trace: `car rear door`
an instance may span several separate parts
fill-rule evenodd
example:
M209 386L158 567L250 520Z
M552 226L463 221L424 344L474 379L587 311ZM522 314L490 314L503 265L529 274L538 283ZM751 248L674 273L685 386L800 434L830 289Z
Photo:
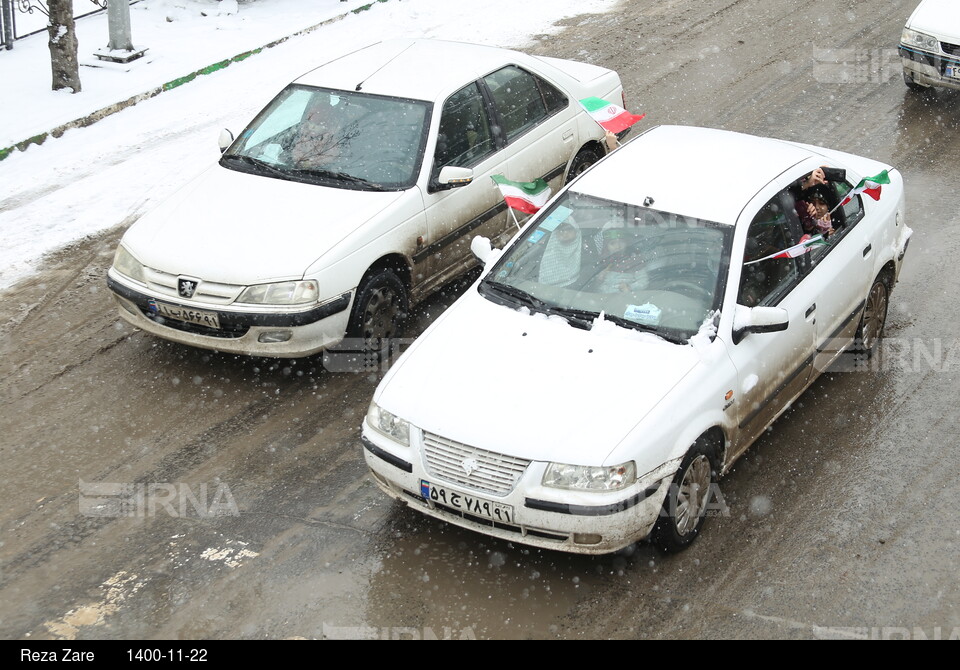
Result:
M546 179L554 194L562 187L567 165L580 146L579 130L576 118L581 108L578 101L572 99L562 90L541 76L515 65L509 65L487 75L482 80L493 102L498 124L502 131L506 145L504 150L506 167L505 177L514 181L531 182L541 178ZM507 229L507 237L511 236L515 229Z
M734 262L741 263L740 282L737 304L747 307L772 306L784 309L789 317L788 329L778 332L748 334L729 347L730 356L738 372L739 390L735 390L739 438L733 448L735 453L750 444L788 405L806 386L810 379L815 341L818 295L810 283L802 282L801 263L797 257L773 257L799 242L799 220L785 190L777 193L761 207L751 220L743 246L734 250Z

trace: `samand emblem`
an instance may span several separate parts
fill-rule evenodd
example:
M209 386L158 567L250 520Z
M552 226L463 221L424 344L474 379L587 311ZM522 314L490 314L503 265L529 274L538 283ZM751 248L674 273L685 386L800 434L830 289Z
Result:
M480 465L478 461L474 458L467 458L461 461L461 466L467 476L471 476L475 471L479 469Z

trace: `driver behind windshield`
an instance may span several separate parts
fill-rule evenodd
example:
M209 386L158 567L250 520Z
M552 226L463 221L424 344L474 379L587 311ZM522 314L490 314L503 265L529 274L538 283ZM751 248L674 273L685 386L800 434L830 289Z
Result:
M632 247L635 237L622 228L611 228L603 231L601 256L595 278L590 284L597 292L606 293L627 292L645 288L648 282L642 269L643 260Z

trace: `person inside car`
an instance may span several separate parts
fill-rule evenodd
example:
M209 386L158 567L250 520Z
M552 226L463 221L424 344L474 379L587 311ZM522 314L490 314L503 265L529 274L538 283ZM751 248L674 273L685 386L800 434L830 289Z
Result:
M829 204L824 196L816 192L809 195L806 200L798 201L796 207L804 232L812 235L819 234L827 237L834 232Z

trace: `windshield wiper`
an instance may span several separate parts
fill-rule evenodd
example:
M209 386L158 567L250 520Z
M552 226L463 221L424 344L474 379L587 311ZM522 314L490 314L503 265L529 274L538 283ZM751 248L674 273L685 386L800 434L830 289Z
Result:
M593 312L560 307L546 302L514 286L485 279L481 286L507 296L527 307L547 315L557 315L565 319L572 325L588 330L597 314Z
M342 172L320 169L301 168L290 170L288 174L299 176L309 176L346 182L362 185L372 190L376 190L380 191L387 190L382 185L357 176Z
M605 313L604 318L622 327L635 329L653 333L662 338L670 342L677 344L686 344L686 339L665 332L654 326L634 321L621 317Z
M279 176L286 176L286 172L278 168L274 165L265 161L247 155L239 154L232 154L228 155L224 155L222 160L231 160L241 162L262 169Z
M557 315L563 317L572 325L588 330L592 327L594 321L599 316L598 312L586 310L562 307L556 306L548 307L548 313Z
M550 307L545 302L520 289L513 286L490 280L484 280L480 285L501 295L506 296L523 305L542 312L546 312Z

